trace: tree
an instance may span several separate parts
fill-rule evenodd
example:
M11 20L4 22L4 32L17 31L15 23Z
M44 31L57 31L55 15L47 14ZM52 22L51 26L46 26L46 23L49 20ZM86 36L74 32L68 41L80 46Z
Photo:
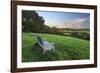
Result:
M34 12L36 11L31 11L23 10L22 13L22 28L23 32L37 32L41 31L41 27L43 27L45 21L42 16L39 16L38 13Z
M54 27L52 28L46 25L44 25L45 21L43 17L38 15L39 14L35 11L28 11L30 10L26 11L28 10L23 10L22 13L22 31L25 32L29 32L42 33L47 33L54 34L58 34L62 35L63 33L59 31L60 30Z

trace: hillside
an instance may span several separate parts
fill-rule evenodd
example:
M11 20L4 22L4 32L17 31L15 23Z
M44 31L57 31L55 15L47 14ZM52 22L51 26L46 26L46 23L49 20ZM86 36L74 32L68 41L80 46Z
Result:
M36 34L42 37L43 39L49 41L47 42L51 42L55 43L55 50L54 52L50 51L45 54L43 54L42 50L37 43L36 36L35 38L34 33L23 33L22 36L22 61L24 62L28 62L43 61L48 61L63 60L76 60L85 59L89 59L89 47L90 49L89 45L89 41L76 38L65 36L56 35L50 34Z

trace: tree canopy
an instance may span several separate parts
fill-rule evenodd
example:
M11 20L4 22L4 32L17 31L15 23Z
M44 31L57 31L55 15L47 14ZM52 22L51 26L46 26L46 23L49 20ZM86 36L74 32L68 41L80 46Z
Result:
M45 21L42 16L39 16L38 13L37 13L34 11L29 11L23 10L22 13L22 28L23 32L39 32L43 27Z

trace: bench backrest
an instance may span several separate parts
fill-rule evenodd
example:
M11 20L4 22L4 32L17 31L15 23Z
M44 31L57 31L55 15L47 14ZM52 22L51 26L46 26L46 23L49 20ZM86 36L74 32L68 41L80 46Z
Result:
M43 45L43 41L41 37L39 36L37 36L37 39L40 44Z

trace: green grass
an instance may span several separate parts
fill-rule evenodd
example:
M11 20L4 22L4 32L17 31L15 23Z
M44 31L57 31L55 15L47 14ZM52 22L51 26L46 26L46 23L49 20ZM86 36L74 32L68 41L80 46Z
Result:
M46 41L55 43L55 50L54 52L50 51L45 53L47 54L43 54L41 47L37 44L37 40L35 36L34 37L33 33L23 33L22 36L22 62L33 62L37 61L35 62L40 61L50 61L65 60L78 60L85 59L89 59L90 54L89 49L90 48L89 45L90 44L89 41L76 38L65 36L56 35L50 34L37 34L42 37L42 39L46 40Z

